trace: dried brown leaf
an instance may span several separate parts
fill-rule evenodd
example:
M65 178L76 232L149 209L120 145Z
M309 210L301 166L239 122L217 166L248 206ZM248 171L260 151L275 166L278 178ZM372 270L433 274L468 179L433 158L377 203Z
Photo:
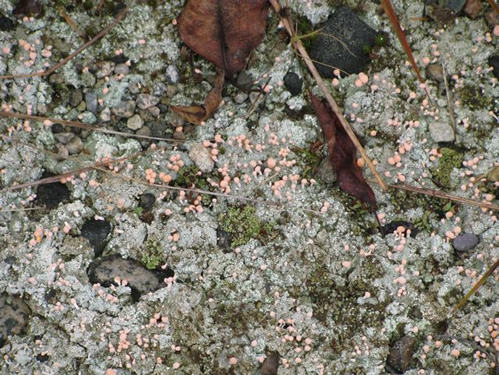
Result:
M246 60L252 50L256 48L264 36L267 16L269 8L268 0L188 0L184 9L177 19L178 27L181 39L194 51L224 70L227 76L231 77L233 73L243 70L246 64Z
M207 96L205 100L204 107L200 106L172 106L170 109L176 113L187 121L194 124L200 124L211 116L217 109L221 101L224 81L224 72L218 69L215 81L215 87Z
M329 106L319 100L316 96L309 92L311 101L328 144L329 159L336 173L340 188L347 193L355 197L366 204L373 210L376 206L376 199L373 191L365 180L359 167L356 162L356 148L340 122Z

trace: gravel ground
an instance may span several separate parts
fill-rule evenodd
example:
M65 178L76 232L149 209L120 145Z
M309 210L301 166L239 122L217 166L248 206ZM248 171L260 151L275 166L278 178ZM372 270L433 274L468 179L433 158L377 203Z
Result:
M194 71L173 22L183 7L183 1L135 1L124 19L103 38L48 77L1 80L2 111L83 122L100 130L116 130L131 136L72 127L62 123L0 117L0 316L0 374L432 374L495 374L499 327L498 276L496 272L462 310L449 320L447 313L499 257L497 212L398 190L384 192L372 183L378 202L378 216L389 233L381 236L375 218L334 184L334 175L325 162L325 147L313 147L323 136L305 93L292 96L283 83L285 73L296 72L320 96L277 27L280 20L271 13L265 39L252 56L245 75L269 84L268 94L244 93L226 83L221 108L202 126L187 125L169 110L170 105L201 103L214 82L214 66L194 56ZM479 201L497 203L499 136L497 124L499 87L487 60L497 52L498 26L491 27L488 2L475 20L463 15L444 26L443 20L422 22L423 1L395 1L431 98L429 102L385 16L374 2L363 1L354 10L367 25L386 33L388 43L371 51L373 60L362 74L342 75L327 82L378 169L388 183L405 183ZM17 19L13 25L0 19L0 75L33 73L55 64L86 41L62 16L63 9L82 33L95 36L122 8L107 0L100 15L94 1L78 2L45 0L42 14ZM326 20L336 1L289 1L293 12L309 27ZM68 172L72 172L60 183L11 189L17 185ZM0 14L12 19L12 1L0 0ZM191 187L210 191L210 195L182 190ZM165 138L153 142L133 135ZM444 74L452 99L447 99ZM109 165L106 158L121 159Z

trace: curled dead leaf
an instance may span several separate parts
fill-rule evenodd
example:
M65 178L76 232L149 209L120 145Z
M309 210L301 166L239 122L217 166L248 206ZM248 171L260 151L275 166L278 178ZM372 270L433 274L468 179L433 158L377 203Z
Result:
M199 125L213 114L217 109L221 101L223 85L224 85L224 72L219 69L215 79L215 87L207 96L205 100L204 107L200 106L172 106L171 110L189 122L195 124Z
M316 96L309 92L311 101L328 144L329 159L336 173L340 188L347 193L355 197L372 209L376 209L376 201L374 192L365 180L359 167L356 162L356 148L355 146L334 113L329 106L319 100Z

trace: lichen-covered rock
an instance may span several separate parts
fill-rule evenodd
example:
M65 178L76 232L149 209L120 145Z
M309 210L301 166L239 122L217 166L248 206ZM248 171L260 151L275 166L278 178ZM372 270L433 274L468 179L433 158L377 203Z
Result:
M28 320L31 313L31 310L27 304L20 298L16 296L11 296L3 292L0 296L0 347L4 346L8 337L12 335L18 335L23 333L28 324Z
M108 286L115 282L116 279L126 280L132 291L132 297L137 301L142 294L146 294L167 286L165 279L170 278L174 276L174 272L170 268L160 271L154 271L146 268L133 259L124 259L117 255L114 255L102 258L95 261L88 267L87 272L89 280L92 284L100 284L104 286Z

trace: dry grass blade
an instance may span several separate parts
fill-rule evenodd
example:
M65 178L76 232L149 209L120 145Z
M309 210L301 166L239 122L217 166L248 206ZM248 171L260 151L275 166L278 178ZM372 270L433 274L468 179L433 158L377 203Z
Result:
M104 133L107 134L119 135L125 137L160 141L171 142L177 142L177 140L168 138L155 137L135 134L125 133L113 130L94 127L90 125L79 122L73 121L50 118L46 117L23 114L16 113L12 112L6 112L0 111L0 117L16 118L17 119L29 120L45 122L49 121L51 123L57 123L71 127L83 129L91 131Z
M381 4L386 14L389 19L396 34L401 44L409 59L413 69L415 72L419 80L423 84L425 82L422 77L419 70L418 66L417 66L413 55L412 50L405 36L405 34L401 27L396 14L390 0L381 0ZM428 92L425 87L425 91L429 97Z
M453 195L443 192L430 189L425 189L409 185L403 184L388 184L387 186L391 188L414 192L438 198L445 199L460 203L462 204L484 208L496 211L499 211L499 206L488 202L482 202L469 199ZM369 182L375 182L370 179Z
M59 68L64 65L80 53L100 39L104 36L115 26L124 18L128 10L128 7L125 7L111 23L103 29L91 39L76 50L68 56L50 68L46 70L35 73L26 74L18 75L6 75L0 76L0 79L18 79L25 78L40 77L49 75Z
M371 160L366 153L349 124L344 117L340 108L330 93L307 52L300 39L293 27L293 23L289 17L289 15L283 15L282 8L277 0L269 0L276 13L281 16L281 21L291 38L293 44L303 59L311 73L317 84L323 93L329 105L338 118L350 138L373 174L377 182L385 192L387 189L387 185L377 171Z
M499 259L495 261L495 262L478 281L471 289L458 303L453 309L450 313L450 316L454 315L455 313L463 307L471 296L485 283L490 275L496 270L499 265Z
M0 190L0 193L17 190L30 187L44 184L48 184L58 182L62 179L70 177L85 172L102 167L126 161L139 155L143 154L142 151L141 153L137 153L130 156L116 159L102 161L89 166L77 169L55 176L40 179L40 180L30 182L22 184L14 185L6 187Z
M495 11L497 13L499 13L499 7L495 1L493 0L488 0L489 3Z

